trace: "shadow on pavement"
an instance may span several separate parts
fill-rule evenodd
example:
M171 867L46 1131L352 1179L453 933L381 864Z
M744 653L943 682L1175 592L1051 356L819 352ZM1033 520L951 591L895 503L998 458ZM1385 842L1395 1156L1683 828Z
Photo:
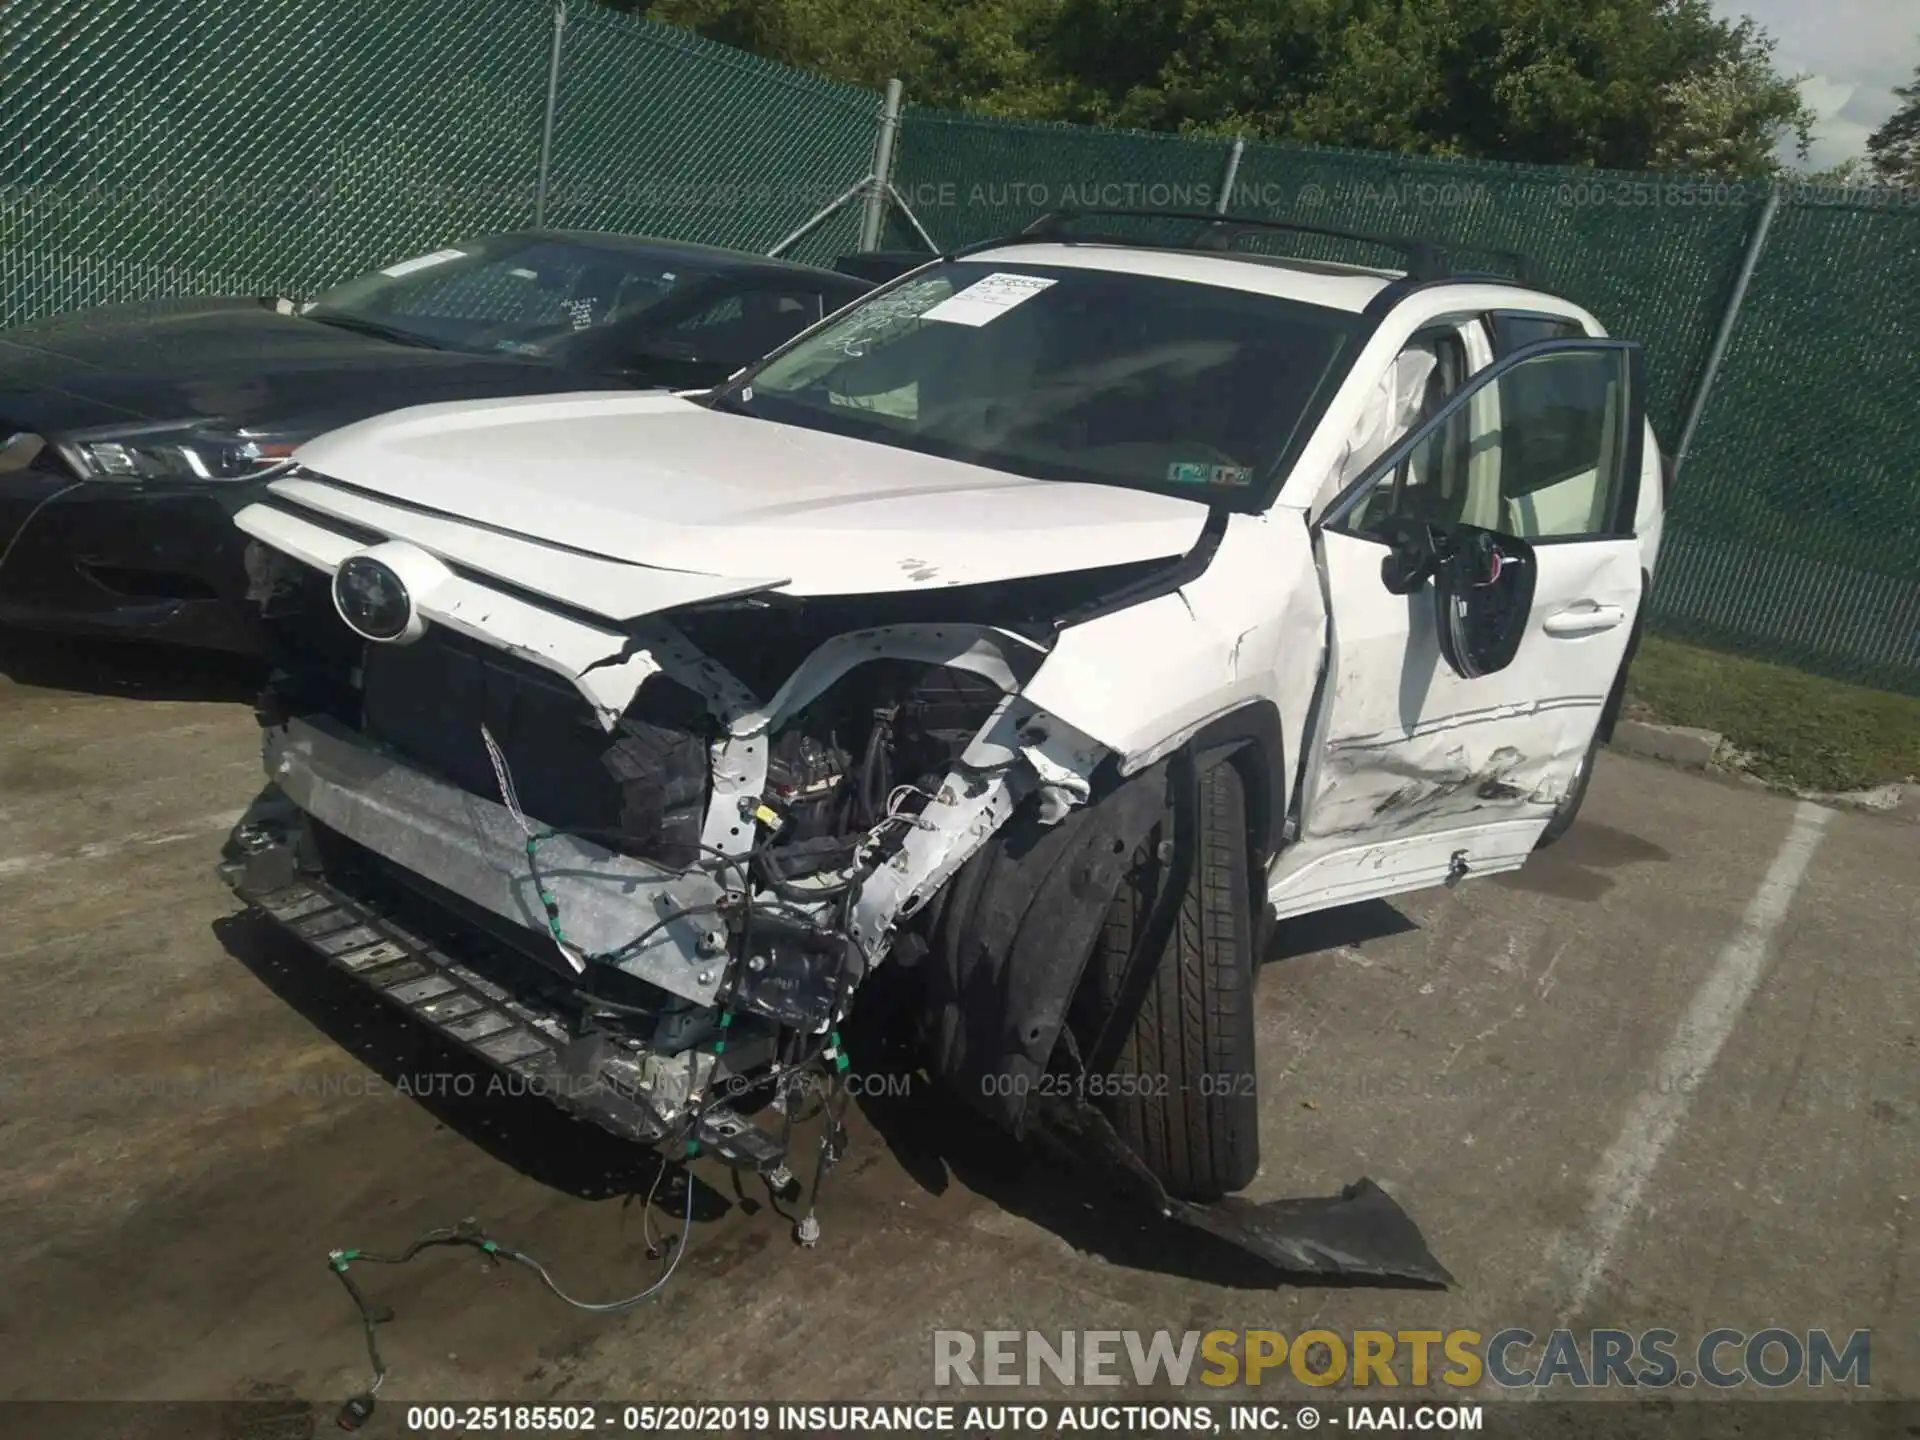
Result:
M1268 965L1330 950L1413 932L1420 927L1386 900L1368 900L1283 919L1276 923L1272 941L1261 964Z
M1635 835L1590 820L1578 820L1559 842L1531 856L1524 868L1494 877L1493 883L1505 889L1576 901L1597 901L1618 883L1606 872L1634 864L1668 861L1672 856L1666 849Z
M37 634L0 627L0 676L21 686L134 699L251 702L260 690L264 670L258 661L237 655L157 644Z
M653 1187L662 1163L653 1151L568 1116L542 1095L513 1091L492 1069L431 1032L289 937L256 911L216 920L213 929L222 946L270 990L344 1050L417 1103L437 1121L530 1179L567 1195L590 1200L621 1198L639 1204ZM669 1165L654 1200L664 1213L677 1216L685 1203L681 1167ZM734 1207L707 1184L696 1182L693 1215L698 1222L716 1219Z
M955 1184L1058 1236L1076 1249L1121 1266L1239 1290L1272 1290L1301 1282L1319 1288L1409 1288L1406 1281L1359 1277L1297 1277L1250 1254L1246 1248L1120 1199L1107 1176L1077 1173L1015 1141L917 1070L904 1007L911 1005L910 987L901 980L881 993L885 969L868 979L861 1006L847 1026L847 1051L864 1083L855 1103L915 1184L937 1197Z

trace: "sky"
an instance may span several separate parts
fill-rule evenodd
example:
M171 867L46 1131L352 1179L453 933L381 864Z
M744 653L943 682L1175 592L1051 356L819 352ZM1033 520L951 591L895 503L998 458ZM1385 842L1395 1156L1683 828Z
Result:
M1809 76L1802 84L1802 98L1818 116L1807 166L1818 171L1865 152L1867 138L1899 105L1892 88L1912 81L1920 58L1920 0L1715 0L1717 10L1730 19L1750 14L1777 43L1775 65L1783 74Z

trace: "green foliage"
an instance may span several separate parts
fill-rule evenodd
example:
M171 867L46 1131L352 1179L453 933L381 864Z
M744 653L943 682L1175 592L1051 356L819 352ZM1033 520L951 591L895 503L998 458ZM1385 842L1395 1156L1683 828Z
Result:
M1893 92L1905 103L1868 139L1868 153L1876 174L1883 184L1920 186L1920 67L1916 67L1915 81Z
M874 88L897 75L920 106L1186 133L1240 132L1255 138L1519 161L1722 174L1769 173L1783 136L1804 144L1809 117L1791 80L1774 71L1771 42L1750 22L1715 18L1708 0L1440 0L1026 0L627 0L654 17L826 76Z

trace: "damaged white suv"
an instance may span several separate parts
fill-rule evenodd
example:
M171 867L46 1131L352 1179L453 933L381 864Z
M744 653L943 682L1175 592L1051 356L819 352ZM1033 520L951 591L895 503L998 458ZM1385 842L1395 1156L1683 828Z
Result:
M793 1086L830 1084L846 1066L838 1027L879 968L912 976L926 1069L1018 1134L1047 1094L1070 1093L1096 1112L1172 1198L1206 1202L1248 1184L1258 1164L1252 983L1274 918L1513 868L1571 823L1619 692L1654 564L1665 497L1638 354L1577 305L1512 278L1455 272L1436 246L1400 242L1394 271L1275 254L1307 228L1221 217L1077 212L931 263L853 304L709 394L606 393L422 406L319 438L239 521L276 652L262 715L270 788L234 835L226 872L245 898L417 1017L609 1129L784 1176Z

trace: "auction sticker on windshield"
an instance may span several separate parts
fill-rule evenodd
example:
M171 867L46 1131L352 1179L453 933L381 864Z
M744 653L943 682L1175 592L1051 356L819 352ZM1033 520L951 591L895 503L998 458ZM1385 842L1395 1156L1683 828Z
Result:
M1056 280L1004 272L994 272L949 297L925 312L920 318L972 326L982 326L1055 284Z

